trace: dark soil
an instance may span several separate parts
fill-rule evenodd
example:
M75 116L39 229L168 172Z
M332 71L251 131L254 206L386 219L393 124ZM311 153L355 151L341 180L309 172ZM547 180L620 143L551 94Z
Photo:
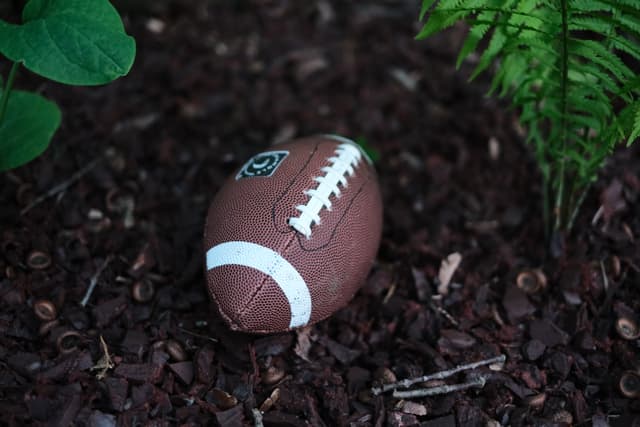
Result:
M413 1L222 1L175 0L159 2L116 2L139 46L133 73L105 87L74 88L48 83L23 71L16 85L38 90L59 102L64 112L63 125L46 154L30 164L0 177L0 425L138 426L142 425L391 426L631 426L640 423L639 341L635 333L640 306L640 218L640 151L633 149L617 152L588 196L563 258L546 258L540 209L540 179L513 113L495 99L485 97L488 81L466 82L472 62L455 71L455 52L465 31L461 27L426 42L416 41L418 5ZM386 206L382 246L370 278L349 306L319 324L299 332L269 336L231 334L217 317L204 288L202 235L207 206L225 177L251 154L283 140L323 132L364 139L380 154L377 164ZM482 368L413 388L464 383L482 376L487 385L432 397L394 398L390 392L375 397L370 389L388 381L419 376L505 354L505 365ZM438 291L440 262L456 251L462 258L445 295ZM544 276L547 285L525 291L517 286L517 276L528 287ZM81 303L92 281L97 285L84 307ZM17 17L17 5L3 5L4 12Z

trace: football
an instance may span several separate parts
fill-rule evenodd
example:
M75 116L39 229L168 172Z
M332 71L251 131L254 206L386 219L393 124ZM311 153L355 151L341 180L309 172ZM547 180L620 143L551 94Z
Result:
M305 138L279 145L252 157L226 181L212 202L207 215L205 227L206 275L208 290L221 316L231 329L253 333L269 333L286 331L312 324L326 318L348 303L365 280L375 259L381 237L382 219L382 201L376 173L371 160L355 142L339 136L325 135Z

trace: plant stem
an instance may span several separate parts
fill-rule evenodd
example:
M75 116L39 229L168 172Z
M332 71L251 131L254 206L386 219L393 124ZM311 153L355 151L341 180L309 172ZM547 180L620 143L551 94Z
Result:
M561 0L562 27L561 44L561 124L560 135L562 147L561 151L560 168L558 175L558 184L554 209L555 221L554 227L556 231L564 228L563 219L563 213L565 194L565 184L566 166L567 136L568 93L568 39L569 35L568 24L568 9L567 0Z
M2 96L0 99L0 124L2 123L7 107L10 94L16 74L18 70L20 63L18 62L13 62L5 85L2 89Z
M550 214L549 210L550 198L550 194L549 181L543 176L542 182L543 200L543 206L542 204L543 211L544 231L545 241L550 242Z
M591 186L589 185L584 185L577 199L574 203L569 212L570 216L569 215L567 225L566 227L569 232L573 226L575 220L578 212Z

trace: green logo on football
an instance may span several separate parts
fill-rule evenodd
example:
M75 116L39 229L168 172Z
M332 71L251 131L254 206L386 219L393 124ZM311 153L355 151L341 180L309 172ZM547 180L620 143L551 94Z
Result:
M269 152L264 152L256 155L249 160L241 169L236 176L236 181L242 178L255 177L267 177L272 175L289 153L288 151L271 151Z

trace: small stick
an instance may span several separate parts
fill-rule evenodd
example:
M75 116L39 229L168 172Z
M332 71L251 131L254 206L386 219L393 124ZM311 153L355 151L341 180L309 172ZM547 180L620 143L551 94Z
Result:
M99 158L94 160L76 172L68 179L53 187L43 194L38 197L21 210L21 215L25 214L33 208L47 199L56 195L68 189L73 184L92 169L100 162L101 158Z
M506 359L505 354L492 358L463 365L457 366L451 369L438 372L420 377L402 380L392 383L383 385L382 387L376 387L372 388L372 393L375 395L399 388L408 388L412 385L417 383L448 378L462 371L475 369L479 367L497 363L503 363Z
M96 370L101 371L96 374L96 378L99 380L105 378L107 371L115 366L113 362L109 353L107 344L104 340L102 334L99 337L103 353L97 364L90 368L91 371Z
M430 307L435 311L443 315L451 324L457 328L459 328L459 324L451 314L447 312L444 308L438 306L432 302L431 301L430 306Z
M98 269L91 278L90 281L89 286L80 304L83 308L86 306L97 284L99 278L102 273L112 260L114 256L109 255Z
M601 260L600 259L601 275L602 273L603 282L603 286L606 292L608 290L609 286L608 278L606 272L603 261Z
M211 337L201 334L193 332L182 327L178 327L181 331L189 335L203 339L208 340L215 343L219 341L218 340L212 337Z
M399 391L395 390L392 397L401 399L421 397L431 396L441 394L445 394L454 392L474 387L482 388L486 383L487 378L483 375L480 375L465 383L449 385L445 385L434 387L418 389L407 391Z

